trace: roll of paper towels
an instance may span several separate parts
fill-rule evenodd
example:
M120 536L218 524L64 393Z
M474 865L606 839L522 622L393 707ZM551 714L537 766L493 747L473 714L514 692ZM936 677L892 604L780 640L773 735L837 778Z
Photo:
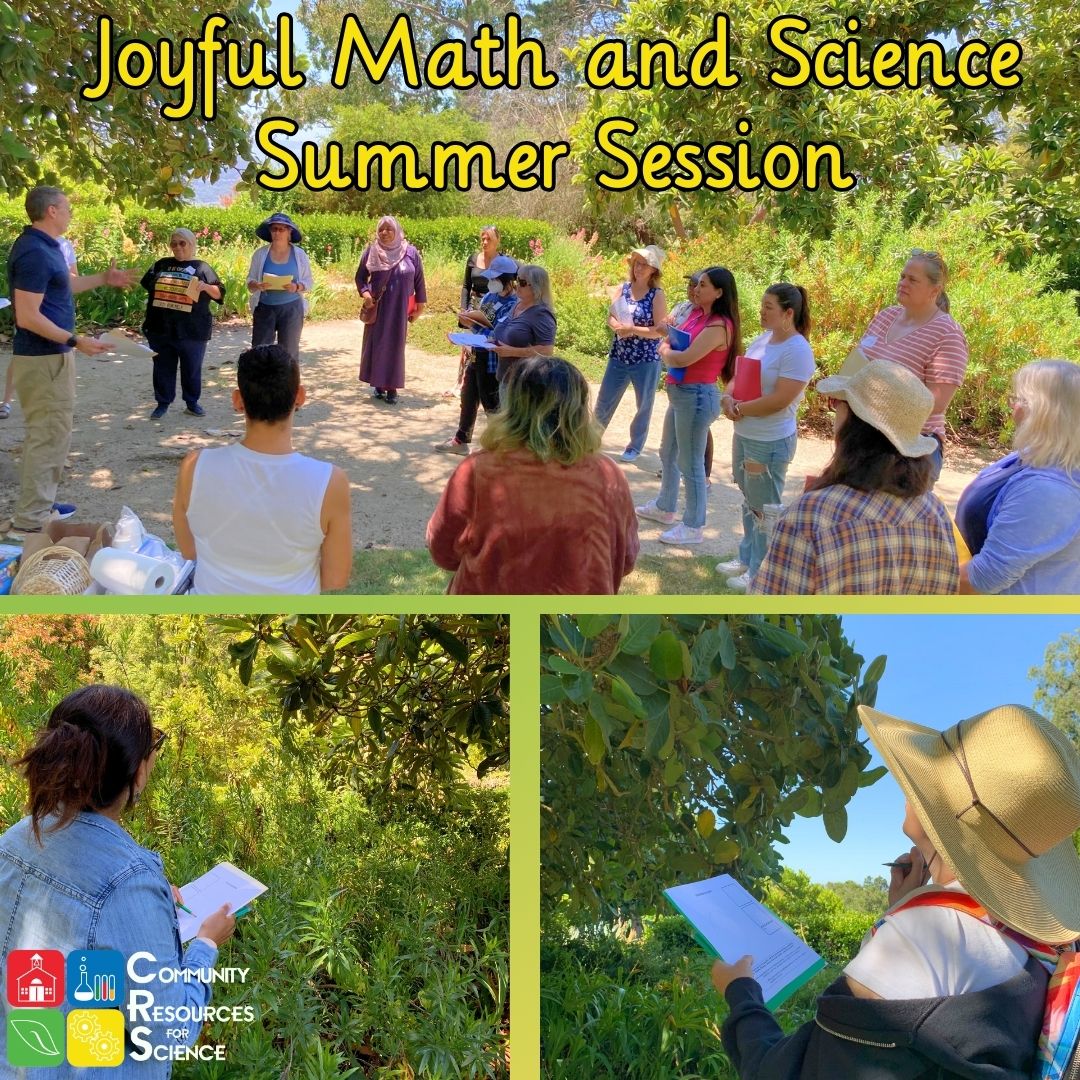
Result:
M107 592L120 595L163 595L171 593L175 583L175 569L170 563L134 552L103 546L93 557L90 567L91 575Z

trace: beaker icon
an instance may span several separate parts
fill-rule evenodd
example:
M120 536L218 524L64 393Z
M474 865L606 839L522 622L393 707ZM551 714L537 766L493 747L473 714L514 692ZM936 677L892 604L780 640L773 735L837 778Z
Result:
M80 981L72 996L76 1000L82 1002L95 1000L94 990L90 987L87 976L87 969L85 961L85 957L82 957L79 969L80 973Z

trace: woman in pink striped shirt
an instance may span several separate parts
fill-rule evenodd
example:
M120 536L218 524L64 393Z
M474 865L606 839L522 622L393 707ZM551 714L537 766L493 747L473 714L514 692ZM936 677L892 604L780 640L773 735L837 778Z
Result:
M932 456L932 483L941 472L946 410L955 392L962 383L968 362L968 345L963 331L949 313L949 303L945 290L948 272L945 261L939 253L915 248L904 267L897 286L897 305L883 309L876 314L859 343L860 350L872 361L889 360L899 363L918 376L934 396L934 406L922 433L938 439L938 449Z

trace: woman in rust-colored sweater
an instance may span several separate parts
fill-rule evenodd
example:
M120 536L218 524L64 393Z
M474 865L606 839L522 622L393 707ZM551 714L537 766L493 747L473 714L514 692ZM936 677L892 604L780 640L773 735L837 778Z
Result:
M501 408L490 421L481 441L482 450L465 458L452 475L427 529L427 543L435 564L454 573L448 592L459 594L613 594L634 565L639 549L636 518L628 485L617 465L599 452L600 430L591 416L588 385L574 365L557 357L537 356L512 365L501 387Z

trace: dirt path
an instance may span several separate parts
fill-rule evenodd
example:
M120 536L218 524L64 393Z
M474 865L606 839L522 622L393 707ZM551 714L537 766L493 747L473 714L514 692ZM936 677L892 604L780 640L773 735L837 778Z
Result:
M410 348L406 357L407 383L396 408L375 403L357 379L361 327L354 321L311 323L304 330L302 349L308 403L297 417L295 444L299 451L342 465L352 482L354 536L356 547L423 548L425 525L458 458L432 453L431 445L455 432L458 402L443 396L456 373L456 356L436 356ZM204 365L203 420L187 416L177 401L162 422L147 419L154 404L149 363L128 358L101 361L79 356L75 425L68 471L57 498L79 505L78 521L115 521L124 505L132 506L148 529L172 542L171 501L178 463L191 448L223 444L225 438L208 434L207 429L242 430L242 421L232 413L228 398L235 383L235 358L249 342L250 327L239 323L217 328ZM740 497L730 478L730 427L722 419L715 424L716 454L704 543L696 548L672 549L657 540L661 527L642 522L643 550L678 557L697 553L722 555L733 552L741 532ZM17 403L9 420L0 421L0 520L10 517L15 499L23 424ZM636 502L644 502L658 494L658 450L665 404L658 398L645 454L625 471ZM994 455L966 455L953 451L936 489L952 510L967 481ZM784 497L796 496L807 473L819 471L831 451L825 439L801 438ZM624 446L633 409L632 390L625 397L605 437L605 449L617 455ZM9 353L0 353L0 371L6 370Z

